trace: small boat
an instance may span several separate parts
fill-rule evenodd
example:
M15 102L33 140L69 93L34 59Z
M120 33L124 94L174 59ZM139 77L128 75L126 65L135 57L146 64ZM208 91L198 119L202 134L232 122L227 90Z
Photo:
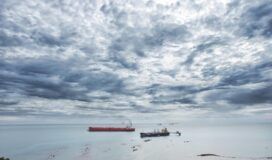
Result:
M135 130L135 128L127 127L122 128L120 127L89 127L89 129L87 130L94 132L134 132Z
M169 136L170 134L170 132L168 132L167 128L166 128L162 129L162 130L158 132L154 131L154 132L140 133L140 137L142 138L147 137L156 137L165 136Z

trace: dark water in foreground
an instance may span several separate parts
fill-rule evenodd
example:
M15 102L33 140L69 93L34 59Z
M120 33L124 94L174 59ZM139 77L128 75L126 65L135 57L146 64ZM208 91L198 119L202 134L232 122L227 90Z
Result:
M213 159L265 159L272 156L272 125L251 125L205 126L188 126L176 125L168 126L168 129L173 131L180 130L183 134L179 137L174 135L167 137L151 138L151 141L146 142L139 137L139 132L146 131L151 131L156 128L160 128L164 126L152 125L136 125L136 132L130 133L91 133L86 131L88 125L80 125L22 125L0 126L0 156L8 157L12 160L103 160L107 159L116 160L168 160ZM210 153L224 156L222 157L200 157L196 155Z

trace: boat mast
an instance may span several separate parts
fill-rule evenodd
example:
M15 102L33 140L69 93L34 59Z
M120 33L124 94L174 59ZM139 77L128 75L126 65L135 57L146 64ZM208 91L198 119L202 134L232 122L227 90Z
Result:
M129 128L133 127L132 126L132 121L129 119L128 118L129 124L126 126Z

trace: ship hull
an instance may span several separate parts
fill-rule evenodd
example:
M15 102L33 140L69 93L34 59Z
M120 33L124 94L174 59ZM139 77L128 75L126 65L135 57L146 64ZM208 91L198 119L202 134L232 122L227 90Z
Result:
M134 132L135 130L135 128L124 128L110 127L89 127L89 128L88 130L92 132Z
M151 133L140 133L141 138L148 137L157 137L164 136L168 136L171 134L169 132L159 133L153 132L149 132Z

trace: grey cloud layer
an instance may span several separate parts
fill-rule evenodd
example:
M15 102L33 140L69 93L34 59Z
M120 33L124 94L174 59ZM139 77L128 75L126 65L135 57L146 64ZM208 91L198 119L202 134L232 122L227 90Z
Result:
M144 1L137 2L131 1L89 1L85 0L75 1L46 1L40 0L36 1L2 0L0 7L0 115L4 116L45 115L93 115L131 116L140 113L165 113L169 116L180 116L189 110L191 115L202 113L207 113L211 111L233 113L243 110L258 114L263 110L262 105L271 108L272 100L272 43L271 39L272 31L272 0L262 0L254 2L233 0L224 2L212 1L201 2L193 1L176 1L170 2Z

